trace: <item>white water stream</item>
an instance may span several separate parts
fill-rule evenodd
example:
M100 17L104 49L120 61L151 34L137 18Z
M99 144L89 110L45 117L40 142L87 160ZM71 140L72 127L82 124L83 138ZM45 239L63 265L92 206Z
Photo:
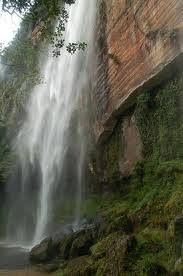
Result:
M33 245L37 243L47 235L47 230L53 210L52 208L57 197L64 200L68 200L73 209L73 216L76 224L79 217L79 213L82 196L82 171L85 155L85 139L80 116L83 112L75 112L82 107L80 100L83 94L88 92L87 89L91 76L90 72L93 44L93 33L95 22L95 14L96 4L95 0L76 0L76 3L67 7L69 11L69 20L67 24L65 38L67 42L85 41L88 45L87 49L71 55L64 49L61 51L61 55L57 58L53 58L51 52L44 63L42 73L44 77L43 84L35 87L28 102L27 111L27 116L15 142L15 147L19 161L18 184L14 196L12 186L10 189L11 197L9 198L11 205L8 211L7 240L16 243L23 245ZM70 164L68 161L68 151L71 151ZM71 166L65 171L66 161Z

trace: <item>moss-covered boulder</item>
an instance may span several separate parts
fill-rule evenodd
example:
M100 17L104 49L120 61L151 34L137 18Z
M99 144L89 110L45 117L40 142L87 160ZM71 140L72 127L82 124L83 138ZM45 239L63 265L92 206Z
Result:
M116 218L108 225L107 230L108 233L119 231L121 231L125 233L131 233L133 230L133 226L131 221L126 214L125 214L121 216Z
M115 210L108 208L106 212L100 212L96 217L94 220L97 230L97 234L99 239L103 238L107 236L111 233L119 231L123 232L124 234L128 234L133 232L133 224L130 218L123 212L115 213L116 210Z
M67 259L85 255L87 255L91 246L95 243L96 239L96 231L95 227L88 227L88 228L75 232L65 237L61 242L59 252L60 250L59 257L61 257L63 259Z
M82 231L79 236L73 241L72 246L70 252L70 256L71 258L80 256L87 255L91 246L94 244L94 237L92 232L88 231Z
M72 243L74 239L74 234L70 234L64 238L60 243L59 253L59 257L66 260L69 258L71 246L72 246Z
M95 272L93 267L93 263L92 259L88 256L81 256L79 257L69 261L67 266L66 269L61 273L64 273L59 275L68 276L90 276L95 275Z
M111 234L102 240L100 241L91 248L91 255L93 259L94 261L95 259L96 272L97 270L96 275L100 276L109 275L125 275L123 274L127 267L129 254L133 251L136 245L136 241L134 237L133 236L125 235L121 232L116 232Z

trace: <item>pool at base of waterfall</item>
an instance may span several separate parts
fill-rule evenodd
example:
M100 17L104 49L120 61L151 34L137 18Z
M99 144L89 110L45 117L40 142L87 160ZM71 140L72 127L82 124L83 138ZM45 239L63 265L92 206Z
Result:
M26 268L30 266L29 259L29 250L19 247L12 247L4 245L0 245L0 276L1 274L1 270L21 269Z

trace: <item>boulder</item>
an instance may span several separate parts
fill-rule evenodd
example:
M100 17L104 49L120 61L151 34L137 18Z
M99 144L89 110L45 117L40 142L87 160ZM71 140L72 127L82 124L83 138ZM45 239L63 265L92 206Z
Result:
M81 231L78 237L73 241L72 246L70 252L70 256L71 258L81 256L87 255L91 246L95 243L94 242L93 236L91 232L87 231L83 230L85 231Z
M93 222L97 229L98 235L99 238L104 236L106 232L106 229L110 222L108 217L106 217L106 215L102 213L98 214L95 218L94 216Z
M72 258L75 257L86 255L88 254L90 248L94 243L96 239L96 228L93 226L89 226L89 227L78 231L71 234L65 237L60 244L59 253L60 251L59 255L60 257L66 260L70 257Z
M129 234L133 232L133 224L131 220L126 214L122 214L118 216L114 217L109 216L109 215L104 213L100 213L97 217L94 218L94 223L97 229L98 234L98 238L101 238L109 235L110 233L120 231L124 233L125 234Z
M71 247L74 239L74 234L71 234L65 237L64 238L61 242L59 246L59 257L62 259L67 260L69 258L70 252Z
M73 233L73 228L72 224L68 224L64 226L63 225L57 228L57 231L55 232L51 235L53 246L56 248L58 248L61 242L64 238L64 237L69 235Z
M34 247L31 251L30 254L30 258L31 262L38 263L48 262L49 261L60 255L60 248L61 244L63 248L64 241L65 242L68 241L70 237L72 237L73 234L72 229L69 225L64 228L63 228L52 235L52 236L45 239L39 244Z
M86 228L69 234L64 235L63 232L55 234L51 237L45 239L38 245L33 248L30 253L30 258L31 262L38 263L44 263L54 259L54 258L58 257L64 260L71 258L80 256L87 255L91 246L93 245L95 240L96 240L96 229L94 225L88 225Z
M46 238L39 244L32 248L31 252L30 253L30 261L35 263L39 263L46 262L53 258L53 257L55 253L53 249L52 238Z

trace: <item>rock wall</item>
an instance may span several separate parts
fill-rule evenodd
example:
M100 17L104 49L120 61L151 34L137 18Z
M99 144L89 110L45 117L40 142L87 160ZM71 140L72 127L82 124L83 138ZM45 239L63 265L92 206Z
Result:
M94 130L97 148L97 154L92 169L98 177L104 192L109 189L115 189L131 175L137 162L147 158L155 161L181 159L180 149L182 134L181 126L178 122L182 122L182 110L179 105L183 100L182 92L183 46L183 0L118 0L114 1L100 0L99 2L96 32L97 37L96 42L97 59L96 82L94 86L92 97L94 109ZM173 131L171 125L175 126Z
M95 90L93 97L94 104L96 111L95 125L94 127L97 143L103 143L112 132L120 115L134 103L138 94L143 90L152 88L156 86L164 80L171 77L172 74L181 69L183 61L183 0L118 0L114 1L102 0L99 3L99 9L97 28L97 43L96 47L98 55Z
M120 117L112 133L105 142L97 146L92 162L91 171L96 181L92 180L92 186L95 182L96 191L107 192L112 190L117 191L124 190L128 185L128 181L134 172L134 168L138 168L139 164L147 161L157 165L163 162L172 162L172 160L180 161L183 160L183 146L182 148L183 135L183 73L179 73L177 76L168 81L164 81L161 85L150 90L144 91L137 97L136 104L124 112ZM141 175L141 167L138 171L139 175Z

